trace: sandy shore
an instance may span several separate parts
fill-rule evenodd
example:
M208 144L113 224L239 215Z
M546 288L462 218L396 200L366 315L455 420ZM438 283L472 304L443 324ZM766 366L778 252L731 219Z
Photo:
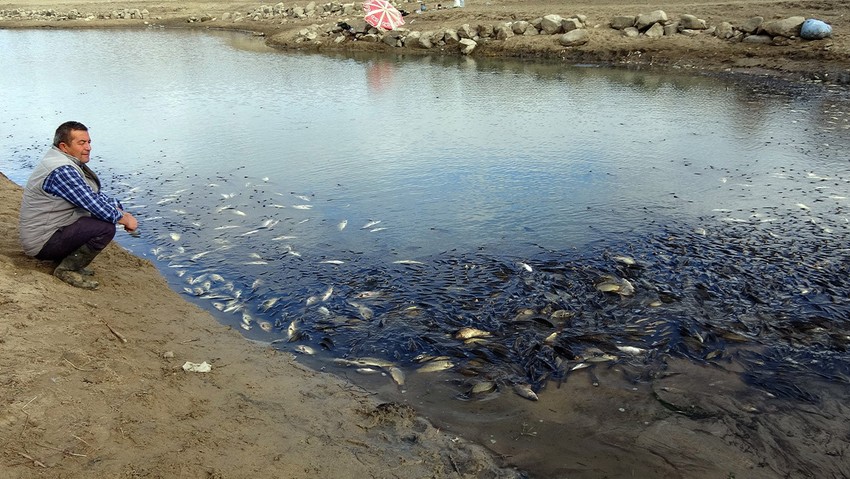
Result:
M520 423L512 425L516 440L494 446L470 433L466 438L434 428L392 390L378 397L335 376L305 368L294 357L245 339L175 293L152 264L113 245L92 264L103 287L95 292L74 289L51 276L52 265L25 258L16 239L20 188L2 176L0 186L0 309L4 317L0 354L2 467L5 477L287 477L516 477L512 464L528 464L527 450L544 448L564 457L562 469L556 462L535 469L539 477L775 477L779 470L791 477L847 477L848 432L845 390L836 389L819 408L782 409L744 387L734 371L712 370L671 360L668 375L637 394L612 371L604 391L583 383L552 392L548 402L526 404L547 421L533 430ZM834 38L816 42L794 41L782 46L734 44L707 36L660 39L627 39L605 28L595 28L591 43L567 50L544 36L489 43L477 55L561 58L564 62L591 61L622 65L778 75L798 79L840 79L850 74L850 14L840 0L785 2L751 0L715 2L670 1L663 4L624 0L562 4L551 1L467 0L465 9L433 10L409 20L408 27L422 30L538 16L550 13L587 15L589 24L602 25L614 15L643 13L661 8L671 16L691 13L712 22L742 22L750 17L816 16L833 24ZM306 45L292 41L300 29L317 21L186 23L189 16L251 10L259 4L223 2L34 1L5 4L0 9L71 8L94 12L123 8L147 8L156 19L149 22L172 27L245 29L264 33L278 48L385 49L383 45ZM0 22L0 28L145 28L143 20L72 22ZM688 417L664 406L686 405L711 413L711 418ZM188 361L213 365L210 373L186 373L181 366ZM576 411L566 423L550 404ZM556 447L542 438L564 436L569 438Z

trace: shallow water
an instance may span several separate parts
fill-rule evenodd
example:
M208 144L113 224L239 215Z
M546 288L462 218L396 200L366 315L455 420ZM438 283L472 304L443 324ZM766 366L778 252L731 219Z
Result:
M640 359L643 366L631 379L637 385L670 355L701 363L736 364L747 383L784 400L817 403L818 393L799 386L809 376L847 384L850 305L846 283L850 194L850 99L847 92L819 85L805 86L597 68L451 58L298 55L269 51L258 40L235 34L153 31L0 31L0 61L7 69L0 82L6 100L0 104L0 149L4 174L22 184L60 122L74 118L89 125L94 142L92 165L141 221L142 238L121 237L122 246L154 260L175 288L254 340L273 341L281 350L310 347L319 353L304 360L379 388L390 386L452 426L477 421L467 404L485 401L493 418L520 418L524 410L501 394L526 383L546 401L570 376ZM364 357L393 362L411 378L422 365L446 365L431 381L394 386L381 366L373 378L329 360ZM84 60L59 64L44 61L65 48L85 52ZM485 330L490 336L472 344L454 337L462 326ZM520 464L531 471L552 452L542 447ZM622 286L627 279L635 294L599 291L606 279ZM475 383L494 381L494 390L470 395ZM496 419L473 426L491 432L506 426Z

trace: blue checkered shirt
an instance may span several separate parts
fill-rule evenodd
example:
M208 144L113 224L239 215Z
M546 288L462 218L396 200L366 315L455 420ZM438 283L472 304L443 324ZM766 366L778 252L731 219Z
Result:
M94 192L75 168L71 166L61 166L52 171L43 182L43 190L48 193L64 199L69 202L90 212L93 217L116 224L123 216L121 203L117 200L99 192Z

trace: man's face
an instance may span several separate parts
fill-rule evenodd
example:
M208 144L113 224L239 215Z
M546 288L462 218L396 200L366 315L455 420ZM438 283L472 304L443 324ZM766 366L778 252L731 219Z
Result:
M65 153L77 159L82 163L87 163L89 160L91 148L91 140L88 132L80 130L71 130L71 139L69 143L63 142L59 144L59 149Z

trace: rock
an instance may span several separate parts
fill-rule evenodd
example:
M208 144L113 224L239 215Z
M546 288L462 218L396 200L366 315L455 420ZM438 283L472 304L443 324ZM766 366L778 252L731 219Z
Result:
M832 29L830 25L820 20L814 19L808 19L801 25L800 37L807 40L816 40L830 37L832 33Z
M471 28L469 24L463 24L457 31L458 36L462 39L472 39L476 34Z
M617 16L612 19L610 23L610 27L617 30L623 30L630 27L633 27L635 24L636 17L632 16Z
M639 37L640 33L638 29L634 27L628 27L622 30L624 36L631 38L634 38Z
M523 35L527 31L530 26L529 22L525 21L517 21L512 23L511 28L515 35Z
M764 17L752 17L745 22L740 28L740 30L748 34L755 34L764 21Z
M661 38L664 34L664 28L661 23L655 23L643 33L649 38Z
M561 30L565 33L582 28L583 28L583 24L581 22L578 18L569 18L563 20L561 26Z
M559 43L563 46L569 47L581 45L586 44L589 40L589 32L585 29L578 29L566 33L562 35L559 39Z
M464 55L470 55L477 46L477 44L475 41L468 38L464 38L460 40L459 44L461 48L461 53Z
M495 38L498 40L505 40L510 37L515 35L510 26L506 24L502 24L495 27Z
M672 22L674 23L670 23L663 25L663 34L666 36L671 36L679 32L680 30L680 26L678 22Z
M760 27L761 32L772 36L795 37L800 35L802 25L805 21L804 17L797 16L784 19L765 22Z
M559 15L552 14L543 16L540 24L541 32L545 32L545 33L550 35L560 33L562 32L562 26L563 18Z
M734 28L731 23L727 22L723 22L718 25L716 29L715 34L718 38L725 39L727 40L733 38L735 34Z
M477 28L477 35L481 38L489 38L494 36L494 29L492 25L486 24L488 25L479 24Z
M771 36L765 35L748 35L743 38L742 43L763 44L772 44L773 40Z
M636 18L634 26L640 30L643 31L657 23L667 22L668 18L665 12L661 10L657 10L646 14L641 14Z
M695 15L685 14L680 17L679 23L683 29L698 30L704 30L707 28L706 21L698 18Z
M451 45L455 45L459 43L460 39L457 32L453 29L447 29L444 33L444 40L447 44Z

